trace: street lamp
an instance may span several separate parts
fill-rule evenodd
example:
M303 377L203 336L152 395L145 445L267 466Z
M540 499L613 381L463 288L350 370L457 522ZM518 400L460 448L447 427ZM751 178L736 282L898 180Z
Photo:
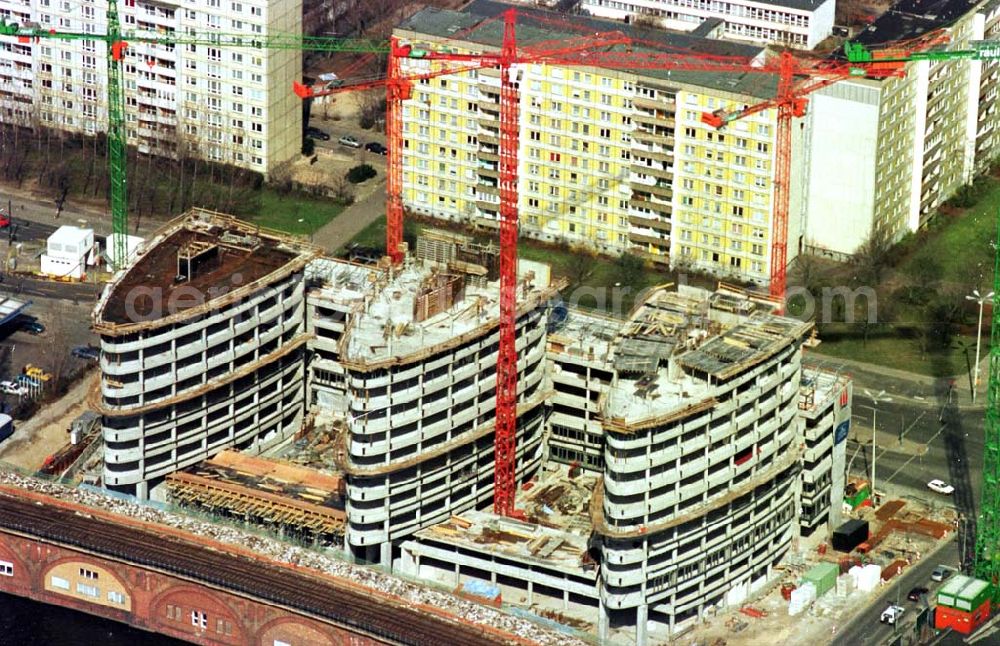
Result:
M865 388L864 393L872 402L873 422L872 431L873 435L872 442L871 482L871 489L873 504L875 500L875 483L876 453L877 449L876 442L876 421L877 407L878 403L889 402L893 400L889 397L885 397L885 390L880 391L876 396Z
M979 313L977 329L977 339L974 374L974 386L972 394L972 402L975 403L979 384L980 361L981 333L984 303L993 298L994 292L990 292L984 296L981 296L978 291L974 289L971 294L964 297L968 300L977 302L979 306Z

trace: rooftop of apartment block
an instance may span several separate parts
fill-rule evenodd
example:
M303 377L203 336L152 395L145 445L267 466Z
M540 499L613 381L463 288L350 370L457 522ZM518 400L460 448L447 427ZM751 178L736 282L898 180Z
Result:
M541 9L518 6L517 39L521 46L544 42L551 42L596 32L620 32L650 46L634 46L635 50L658 48L665 50L722 57L736 57L750 60L762 56L763 46L699 37L687 32L645 28L598 18L558 13ZM459 11L426 7L398 25L399 29L441 38L454 38L499 49L502 39L503 25L501 14L512 6L492 0L474 0ZM668 81L761 98L771 98L776 94L777 80L776 75L759 73L724 73L647 69L630 69L625 70L647 78ZM791 3L819 6L807 0L786 0ZM548 21L556 21L566 26L555 25Z
M525 520L498 516L487 511L470 510L454 516L445 522L417 532L416 537L487 553L510 557L522 562L533 562L576 574L592 571L596 566L587 549L592 527L589 513L590 501L597 476L579 470L553 464L541 471L528 489L518 491L515 507L525 512Z
M380 270L331 261L326 274L333 278L312 292L317 298L350 304L356 313L342 343L342 359L346 362L356 362L370 368L418 359L449 346L458 345L499 323L499 281L474 284L464 275L450 270L442 264L409 256L401 267ZM556 293L548 279L548 271L523 271L532 264L523 261L519 278L518 302L521 307L538 306ZM319 265L314 261L310 270Z
M893 5L856 37L855 41L869 46L902 40L906 40L923 36L935 30L947 27L969 12L979 3L975 0L901 0Z
M848 385L850 378L844 374L812 366L804 366L801 374L799 408L807 417L811 417L825 410L830 402L839 396Z
M748 292L720 285L716 292L683 286L677 291L660 290L654 293L633 312L614 343L614 364L618 378L607 399L605 411L606 425L623 429L664 423L674 416L687 415L714 405L713 395L718 384L752 368L807 334L812 324L774 314L774 303Z
M252 288L257 282L302 268L309 259L319 254L316 248L296 238L261 228L225 215L200 209L193 209L164 226L151 239L134 263L107 288L95 313L95 325L108 327L163 324L170 315L187 313L246 288Z

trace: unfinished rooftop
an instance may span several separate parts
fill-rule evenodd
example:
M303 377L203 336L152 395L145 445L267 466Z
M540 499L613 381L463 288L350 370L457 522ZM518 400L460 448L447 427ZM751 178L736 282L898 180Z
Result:
M273 282L288 274L302 269L307 261L319 253L317 249L299 239L277 232L257 227L229 216L201 209L193 209L164 226L152 239L144 252L125 273L107 287L95 312L95 327L102 332L109 332L120 326L131 328L144 323L156 325L172 314L184 315L197 308L210 308L212 302L238 293L249 293L257 283Z
M613 344L614 364L618 377L606 400L605 416L612 424L623 425L660 423L674 414L688 414L698 407L710 407L713 403L712 395L717 384L754 367L798 339L803 338L812 327L810 323L775 315L773 303L747 292L721 285L715 292L682 286L678 292L661 290L654 293L633 312Z
M825 410L829 402L841 394L850 382L850 378L846 375L812 366L803 366L800 384L800 390L799 409L806 418L815 418L817 414Z
M499 324L499 286L496 280L477 287L438 264L409 257L402 267L377 270L344 267L338 272L335 264L327 271L335 280L313 289L314 299L349 304L356 314L341 341L341 356L344 363L370 368L419 360L438 350L457 345ZM532 263L521 263L518 292L519 307L522 311L535 307L556 294L556 286L549 283L547 270L531 270Z

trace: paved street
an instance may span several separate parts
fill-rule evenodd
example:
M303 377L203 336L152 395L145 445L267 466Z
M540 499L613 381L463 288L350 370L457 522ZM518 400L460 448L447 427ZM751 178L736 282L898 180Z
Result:
M833 643L855 646L881 644L894 633L893 626L880 623L879 618L888 605L897 604L905 608L903 618L905 622L911 622L927 600L933 600L934 592L943 584L931 581L930 574L938 564L953 565L957 559L956 544L952 542L944 546L936 553L923 559L893 580L892 584L884 587L875 601L855 618L848 626L839 628L833 639ZM906 594L915 586L923 586L930 589L930 593L924 600L917 602L907 601Z

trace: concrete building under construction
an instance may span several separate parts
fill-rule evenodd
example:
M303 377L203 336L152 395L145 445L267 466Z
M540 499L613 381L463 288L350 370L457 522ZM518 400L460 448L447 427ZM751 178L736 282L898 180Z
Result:
M274 232L269 232L220 214L196 210L166 225L149 243L145 252L106 288L94 312L93 327L101 335L101 383L91 402L102 415L105 450L104 482L107 488L143 497L168 474L194 464L228 447L258 451L288 439L300 427L304 410L305 307L303 269L318 254L314 248Z
M172 501L266 524L287 534L343 547L349 557L456 587L471 581L495 586L504 599L603 636L646 643L651 634L672 635L716 609L739 604L766 583L796 537L835 520L843 482L843 434L850 417L850 383L845 378L802 369L802 351L813 325L774 314L774 302L736 289L662 288L653 292L624 321L569 310L553 299L558 289L545 267L522 261L518 290L518 507L523 520L493 516L494 418L499 309L497 283L491 279L491 249L450 234L434 233L400 264L361 265L317 256L310 246L244 228L228 218L199 212L171 225L103 297L96 314L104 345L101 409L107 450L106 485L142 495L172 471L165 488ZM272 259L233 296L220 296L157 321L119 322L139 279L177 291L187 280L207 289L235 270L250 272L253 254ZM214 354L197 348L218 348L234 361L247 343L253 357L215 377ZM174 377L164 398L147 401L154 369ZM245 463L220 450L230 447L269 458ZM250 302L257 319L226 315ZM128 398L131 374L138 374L138 400ZM202 381L184 386L201 369Z

